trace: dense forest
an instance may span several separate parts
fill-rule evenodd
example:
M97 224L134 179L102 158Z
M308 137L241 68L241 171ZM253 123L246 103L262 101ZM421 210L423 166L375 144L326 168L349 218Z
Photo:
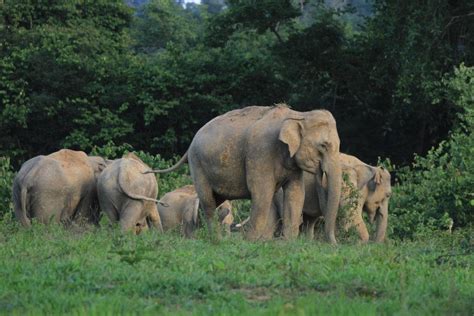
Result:
M240 0L218 1L202 1L201 5L169 0L135 1L14 1L7 0L0 3L0 155L11 157L15 167L29 157L67 147L90 151L93 147L110 143L129 144L134 148L169 157L183 154L196 131L211 118L231 109L252 105L270 105L283 102L300 111L322 108L330 110L336 118L344 152L356 155L367 162L376 163L378 157L389 157L395 164L406 164L413 160L413 153L423 154L446 137L458 121L457 113L463 110L454 103L443 80L453 76L455 66L474 63L474 4L470 1L374 1L361 7L364 1L354 1L358 6L344 6L336 1Z

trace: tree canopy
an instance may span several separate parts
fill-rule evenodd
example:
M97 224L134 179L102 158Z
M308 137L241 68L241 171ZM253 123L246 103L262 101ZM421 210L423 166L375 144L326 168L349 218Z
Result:
M172 0L153 0L132 7L122 0L107 1L61 0L47 1L5 0L0 3L0 155L9 156L16 165L32 156L53 151L64 146L87 150L112 142L119 144L127 143L136 148L169 157L184 152L196 131L211 118L231 109L252 105L270 105L284 101L297 110L328 109L336 116L343 150L374 164L378 156L389 157L399 165L411 162L414 153L424 153L445 138L458 121L456 113L463 111L450 97L442 80L453 75L455 65L473 65L474 4L469 0L424 2L384 0L373 1L372 15L354 20L345 17L355 11L335 9L316 1L267 0L263 1L243 0L209 1L186 8Z

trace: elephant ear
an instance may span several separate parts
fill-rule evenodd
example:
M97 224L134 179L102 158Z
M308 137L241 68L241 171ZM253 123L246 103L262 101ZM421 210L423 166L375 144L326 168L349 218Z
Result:
M359 190L363 188L363 187L367 185L370 191L375 191L377 185L381 183L381 173L379 169L380 168L376 168L366 165L359 165L355 167L358 177L357 186Z
M374 182L378 185L382 183L383 177L383 168L379 167L375 168Z
M105 159L99 156L88 156L89 160L94 170L94 172L99 173L101 173L110 163Z
M219 222L222 222L231 212L231 210L229 208L225 207L221 207L222 205L218 208L218 214Z
M102 157L98 164L98 168L99 172L101 172L107 167L109 163L104 159Z
M282 127L279 134L279 140L288 145L290 157L293 157L299 148L301 143L303 127L301 123L301 119L286 119L283 123Z

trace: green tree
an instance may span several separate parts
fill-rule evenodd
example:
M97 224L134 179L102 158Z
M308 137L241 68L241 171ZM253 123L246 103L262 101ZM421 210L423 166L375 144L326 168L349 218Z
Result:
M440 91L439 80L455 66L464 61L471 65L474 61L474 19L471 13L474 8L472 1L460 1L452 2L439 0L423 2L383 0L374 2L374 15L368 19L365 27L351 46L347 68L352 79L347 82L345 113L341 122L350 129L344 133L363 157L367 157L369 161L375 161L377 155L388 156L401 164L411 161L413 152L424 153L431 147L446 137L454 119L457 108L451 101L437 96Z
M16 158L24 158L40 153L53 151L64 145L74 148L88 149L94 144L122 137L132 132L132 124L123 120L120 115L129 105L123 86L127 81L122 76L131 57L128 53L129 39L125 31L132 19L132 11L120 1L56 1L47 2L5 1L0 8L1 23L0 68L0 86L1 140L0 153L12 155Z
M186 10L174 0L153 0L139 8L132 30L133 37L136 41L135 48L138 52L152 53L164 48L170 43L177 45L192 46L197 40L200 32L199 31L202 27L199 20L190 12Z
M224 11L220 14L213 17L209 25L209 42L214 45L222 45L235 31L249 30L253 30L260 34L270 31L275 35L279 42L284 42L280 30L286 23L291 25L292 21L295 17L299 16L300 12L289 0L263 0L259 1L249 0L228 0L228 9Z
M467 226L474 223L474 67L467 67L461 64L460 68L456 68L454 74L441 81L441 85L444 89L444 96L462 109L459 124L447 140L442 142L435 148L431 149L425 157L417 156L411 168L404 168L397 173L401 183L395 189L391 202L393 230L397 237L410 237L424 229L450 229L454 224L454 228Z

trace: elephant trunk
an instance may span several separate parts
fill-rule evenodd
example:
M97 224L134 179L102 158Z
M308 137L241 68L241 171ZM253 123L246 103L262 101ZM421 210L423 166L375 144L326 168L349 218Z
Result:
M376 219L376 227L377 227L376 231L375 242L383 242L385 238L386 231L388 223L388 200L385 200L382 204L377 212Z
M334 159L323 161L322 168L326 174L327 180L327 198L323 206L323 209L325 221L325 232L327 240L332 244L336 244L335 232L337 212L339 207L340 197L341 193L342 179L342 173L340 163L338 159Z

